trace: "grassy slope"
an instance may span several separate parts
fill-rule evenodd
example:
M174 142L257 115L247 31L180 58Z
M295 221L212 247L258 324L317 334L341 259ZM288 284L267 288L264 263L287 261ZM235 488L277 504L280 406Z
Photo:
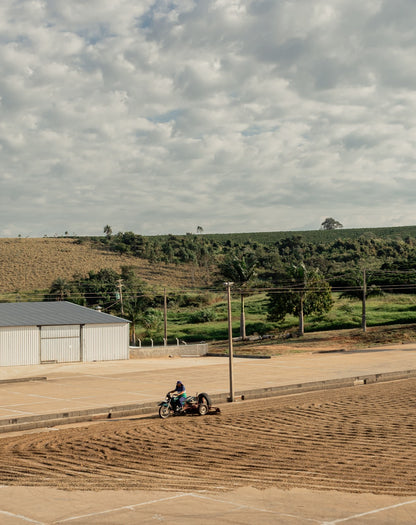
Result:
M111 268L117 271L123 266L132 266L136 268L142 279L153 286L182 288L180 287L206 286L208 277L203 269L183 265L179 266L160 263L155 264L143 259L108 252L92 247L89 242L78 243L76 239L54 238L23 238L21 239L0 239L0 296L18 291L23 292L48 289L53 281L58 278L70 279L76 274L87 275L90 270L97 271L103 268Z

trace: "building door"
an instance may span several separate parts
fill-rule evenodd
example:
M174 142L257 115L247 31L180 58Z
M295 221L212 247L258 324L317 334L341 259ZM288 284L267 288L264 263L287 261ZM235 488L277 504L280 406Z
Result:
M66 326L40 326L41 350L41 363L52 362L76 362L81 361L81 329L80 325L70 325Z

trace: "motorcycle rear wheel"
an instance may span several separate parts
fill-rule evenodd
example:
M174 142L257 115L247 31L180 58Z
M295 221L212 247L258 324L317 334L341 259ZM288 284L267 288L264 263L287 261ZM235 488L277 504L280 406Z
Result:
M208 405L205 403L200 403L198 407L198 411L199 415L203 416L207 414L208 412Z
M165 405L161 405L159 409L159 417L163 419L165 419L170 416L170 411L169 406Z

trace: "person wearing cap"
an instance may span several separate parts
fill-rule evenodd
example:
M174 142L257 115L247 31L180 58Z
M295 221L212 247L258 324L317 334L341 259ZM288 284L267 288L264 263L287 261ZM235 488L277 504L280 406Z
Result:
M169 392L170 394L174 394L176 397L176 406L175 410L180 412L183 408L185 403L186 397L186 390L184 384L180 381L178 380L174 389Z

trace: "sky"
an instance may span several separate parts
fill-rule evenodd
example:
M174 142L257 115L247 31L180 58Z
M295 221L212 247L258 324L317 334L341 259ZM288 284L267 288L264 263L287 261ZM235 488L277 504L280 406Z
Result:
M416 225L416 30L416 1L408 0L5 0L0 3L0 236L101 235L108 224L114 233L129 230L142 235L195 233L199 225L205 233L280 231L319 229L325 217L333 217L347 228Z

